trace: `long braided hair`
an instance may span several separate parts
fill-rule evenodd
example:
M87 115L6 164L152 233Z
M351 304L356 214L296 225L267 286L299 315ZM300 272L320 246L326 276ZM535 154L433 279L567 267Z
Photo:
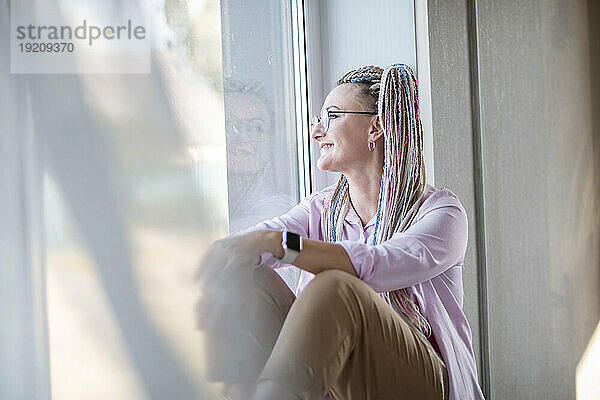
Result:
M371 112L377 107L378 118L384 131L384 160L373 241L373 245L380 244L392 237L393 233L405 231L416 214L421 203L426 180L423 156L423 136L421 122L419 116L417 80L411 68L404 64L394 64L384 69L373 66L366 66L350 71L337 81L337 85L349 83L358 84L358 94ZM325 236L326 241L333 242L340 240L345 217L349 207L349 185L346 177L342 174L335 189L331 191L326 201L330 203L326 213L327 226ZM410 297L406 288L380 294L405 321L415 330L423 334L428 338L431 334L431 327L419 308Z

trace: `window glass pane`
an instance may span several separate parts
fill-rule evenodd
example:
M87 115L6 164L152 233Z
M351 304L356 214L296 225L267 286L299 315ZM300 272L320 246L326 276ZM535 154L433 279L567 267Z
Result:
M287 211L298 201L298 180L291 59L289 6L272 0L257 8L254 2L206 0L150 0L138 3L147 5L151 15L152 73L148 75L41 75L32 86L36 132L45 140L44 171L48 321L52 394L54 399L119 399L172 398L205 398L217 388L202 382L202 339L194 324L193 307L199 293L192 279L199 260L211 241ZM127 19L127 8L117 1L86 0L76 8L59 6L66 23L75 24L98 13L113 13L117 20ZM297 273L288 270L285 279L293 286Z
M290 3L272 0L262 2L263 7L257 7L255 2L240 0L222 1L223 29L223 49L224 91L228 166L229 228L232 233L248 228L263 220L284 214L299 201L298 177L298 157L294 100L294 85ZM295 288L299 270L294 267L277 270L291 288Z

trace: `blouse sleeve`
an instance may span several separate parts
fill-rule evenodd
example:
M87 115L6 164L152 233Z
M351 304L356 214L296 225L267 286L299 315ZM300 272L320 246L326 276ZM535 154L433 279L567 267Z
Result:
M295 206L286 213L278 217L262 221L250 228L234 234L233 236L244 234L257 230L270 229L275 229L279 230L284 229L297 233L304 238L308 237L309 227L310 207L316 193L305 197ZM274 258L272 254L268 252L264 252L261 256L261 264L267 264L274 268L289 266L292 264L283 263Z
M467 233L468 221L463 207L458 202L436 206L426 212L421 219L403 232L395 233L389 240L377 245L365 244L361 242L345 240L336 243L344 247L356 271L359 278L371 286L376 292L383 292L395 290L411 286L431 279L464 259L467 243Z

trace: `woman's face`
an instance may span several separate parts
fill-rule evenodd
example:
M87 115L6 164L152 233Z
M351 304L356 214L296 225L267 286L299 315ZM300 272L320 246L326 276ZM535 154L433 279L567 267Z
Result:
M322 170L345 173L349 171L358 170L365 165L365 160L373 155L368 149L368 135L370 122L377 115L347 114L333 114L334 110L368 111L361 105L356 96L356 88L351 84L343 84L331 90L323 104L323 108L327 108L330 112L329 130L323 133L323 126L319 123L312 128L311 137L319 143L320 149L320 156L317 161L317 167ZM323 146L328 143L332 146Z
M229 170L239 174L250 174L258 172L267 162L272 146L269 128L271 121L265 105L260 99L253 95L248 94L226 95L226 109L228 117L226 123L226 129L228 153L232 156L227 158Z

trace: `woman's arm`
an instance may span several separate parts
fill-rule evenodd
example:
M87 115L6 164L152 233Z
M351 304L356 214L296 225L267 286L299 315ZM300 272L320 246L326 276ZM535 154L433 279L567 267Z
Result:
M303 238L303 248L292 264L311 273L316 274L329 269L336 269L344 271L356 276L356 272L346 252L342 246L337 244L322 241ZM280 258L285 254L281 243L282 235L280 230L267 229L262 231L263 235L262 239L263 247L266 251Z
M467 219L466 214L460 203L453 203L447 202L430 210L416 223L403 232L396 233L388 240L375 246L359 242L346 240L338 242L350 256L353 265L358 277L378 292L390 291L411 286L431 279L461 261L464 257L467 244Z
M330 269L339 269L358 277L379 292L389 291L411 286L435 277L460 261L464 256L467 243L467 228L468 224L466 214L458 199L448 199L431 208L420 220L403 232L396 233L388 240L375 246L357 241L347 240L331 243L303 238L303 249L292 264L315 274ZM281 243L281 229L263 229L258 240L262 249L274 259L271 254L282 257L284 253Z

